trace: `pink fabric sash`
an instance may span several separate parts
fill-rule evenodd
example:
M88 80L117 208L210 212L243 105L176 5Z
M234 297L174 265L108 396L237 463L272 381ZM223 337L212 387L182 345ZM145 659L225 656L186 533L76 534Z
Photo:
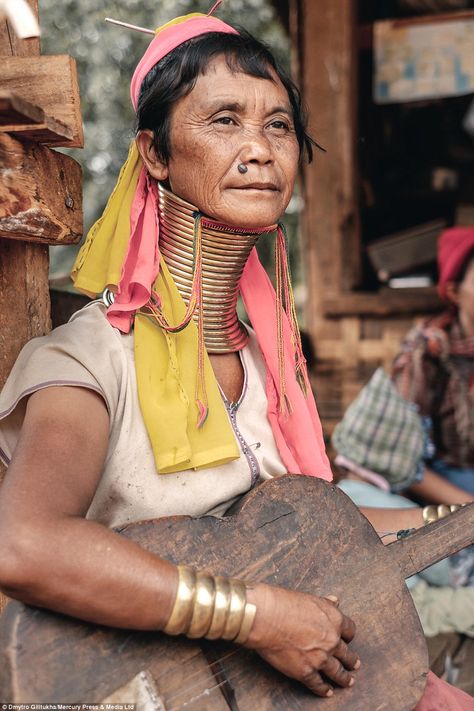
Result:
M416 706L413 711L474 711L474 698L462 691L452 686L438 678L430 671L427 678L427 683L423 697Z

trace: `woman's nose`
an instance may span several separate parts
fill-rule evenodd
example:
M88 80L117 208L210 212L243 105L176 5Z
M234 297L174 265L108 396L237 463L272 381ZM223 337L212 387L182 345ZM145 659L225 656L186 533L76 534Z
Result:
M248 134L241 147L239 155L241 161L245 164L251 163L262 164L270 164L274 160L272 147L270 142L263 132L259 131L255 131L250 135Z

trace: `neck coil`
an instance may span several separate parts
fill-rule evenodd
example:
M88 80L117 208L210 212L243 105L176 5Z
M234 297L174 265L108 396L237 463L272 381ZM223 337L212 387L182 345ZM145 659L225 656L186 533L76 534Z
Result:
M250 253L262 233L273 233L277 226L252 230L230 227L203 216L201 220L202 262L202 302L205 346L209 353L226 353L238 351L246 345L248 336L245 326L239 321L236 308L241 276ZM192 205L158 184L160 233L160 252L186 305L191 297L193 277L195 268L194 237L196 210ZM192 318L197 322L197 311Z

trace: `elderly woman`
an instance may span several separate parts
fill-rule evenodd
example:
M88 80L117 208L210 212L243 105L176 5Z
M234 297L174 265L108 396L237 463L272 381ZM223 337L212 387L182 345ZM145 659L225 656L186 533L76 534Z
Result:
M220 514L260 480L295 472L331 479L317 414L307 382L288 277L283 228L277 224L290 199L300 157L312 149L303 121L298 93L263 45L213 17L196 14L176 19L158 31L134 73L131 92L138 123L137 135L104 214L90 232L73 270L76 287L93 294L105 292L108 305L95 301L46 337L31 341L23 351L0 398L0 451L9 468L0 496L0 583L6 594L99 624L198 635L193 592L209 578L156 557L110 530L113 525L173 514ZM255 650L268 662L323 697L333 695L333 685L352 686L359 660L349 646L355 626L334 601L263 584L247 589L244 584L209 580L211 601L200 609L201 636L230 638ZM259 235L276 232L277 295L256 257L254 245ZM239 287L254 330L239 323L235 306ZM217 619L213 611L218 586L225 599L224 617ZM447 690L453 708L467 708L467 696ZM241 614L230 620L228 611L238 597ZM404 525L421 525L421 520L405 520Z
M422 499L437 503L458 503L472 501L474 496L474 227L457 227L445 231L440 238L438 248L439 280L438 291L448 306L442 314L430 319L409 333L394 364L393 379L400 394L407 400L416 403L419 413L429 421L434 448L434 455L425 471L423 480L411 488Z

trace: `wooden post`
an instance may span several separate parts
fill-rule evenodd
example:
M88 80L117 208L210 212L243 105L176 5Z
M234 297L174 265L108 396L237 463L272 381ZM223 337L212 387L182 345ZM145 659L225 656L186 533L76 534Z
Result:
M0 388L2 387L21 348L30 339L35 336L43 335L49 331L51 326L48 281L48 250L47 246L0 239ZM17 40L7 22L3 21L0 26L0 57L16 55L29 57L39 55L39 39ZM29 0L30 6L38 13L37 0Z
M46 334L51 327L48 275L48 244L61 244L79 241L82 231L81 167L70 158L39 144L82 146L82 132L79 99L74 61L66 57L40 57L39 38L19 40L5 19L0 24L0 163L0 390L3 385L23 345L32 338ZM27 0L34 11L38 16L38 0ZM0 613L7 599L0 594ZM4 474L0 466L0 483Z
M305 209L303 230L307 280L309 292L307 318L308 328L314 337L318 333L323 311L322 297L336 297L340 288L350 289L355 286L360 258L358 217L355 172L355 156L356 106L355 102L356 76L354 25L355 4L346 0L291 0L289 17L296 17L292 24L293 43L298 42L300 55L299 81L310 116L310 131L327 153L315 152L314 162L306 168L304 176Z

